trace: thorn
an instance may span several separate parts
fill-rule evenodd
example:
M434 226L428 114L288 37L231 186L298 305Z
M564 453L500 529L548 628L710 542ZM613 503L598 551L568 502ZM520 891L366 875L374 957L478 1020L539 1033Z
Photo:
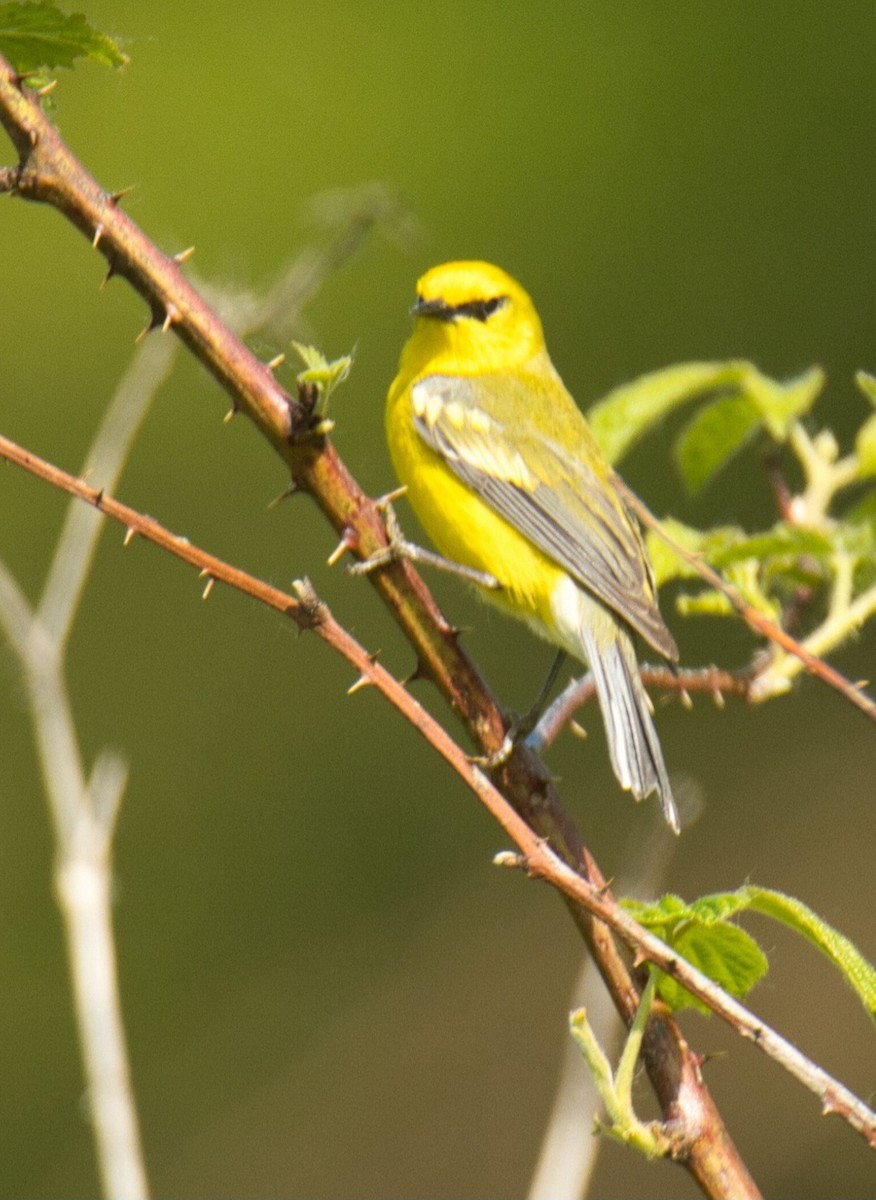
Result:
M343 531L340 541L335 549L330 555L327 560L328 566L334 566L345 553L354 549L358 544L358 535L351 527L347 526Z
M717 688L712 691L712 699L715 707L721 710L725 709L725 698L722 692Z
M412 672L405 678L401 682L403 687L406 687L412 683L429 677L424 665L423 660L418 658L415 666Z
M104 232L104 225L101 223L97 223L92 242L92 246L95 250L97 248Z
M690 694L685 687L679 690L679 699L682 706L689 711L693 709L693 701Z
M55 89L58 84L58 79L54 79L42 87L36 90L36 96L40 99L49 94Z
M140 332L135 339L135 344L142 342L150 333L161 325L162 319L160 315L153 312L148 323Z
M179 322L180 318L179 312L174 305L170 304L167 309L165 317L161 328L163 333L167 332L173 324Z
M867 679L863 679L855 682L853 686L856 690L863 690L867 689L870 685L871 680Z
M373 686L372 681L363 673L347 690L347 695L351 696L357 692L369 686Z
M267 508L269 512L277 507L284 501L300 490L297 484L292 480L287 488L267 504Z
M408 490L407 485L403 485L379 497L374 501L375 507L380 510L384 510L396 500L404 496Z
M194 245L192 245L174 255L173 260L180 265L186 262L191 258L195 251Z
M587 730L575 720L571 719L568 723L568 729L573 735L581 740L586 740L588 736Z
M136 528L129 526L126 530L125 536L123 542L123 546L127 547L133 539L136 533Z
M238 407L233 403L231 407L227 412L223 418L223 424L229 424L238 411Z
M286 353L280 353L266 363L267 368L273 372L286 361Z
M103 290L109 282L117 273L115 266L112 262L109 262L107 270L105 275L99 286L100 290Z
M215 584L215 578L206 570L201 571L199 577L202 578L206 576L207 581L202 593L202 599L206 600L209 596Z
M114 206L118 206L119 202L126 196L132 193L135 189L135 185L131 185L107 195L107 200L110 205Z

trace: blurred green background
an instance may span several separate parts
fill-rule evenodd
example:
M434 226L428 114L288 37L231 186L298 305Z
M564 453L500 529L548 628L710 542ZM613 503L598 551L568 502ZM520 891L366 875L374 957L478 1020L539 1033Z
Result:
M132 64L120 74L86 66L61 76L54 115L73 148L107 188L137 185L124 208L169 252L195 243L197 272L230 288L268 281L300 246L327 236L308 214L313 195L377 180L398 191L421 227L416 239L375 235L310 304L298 333L334 356L356 347L356 371L333 405L339 451L374 495L393 483L382 434L382 401L408 327L415 278L450 256L494 259L520 278L538 303L556 364L584 407L621 380L684 358L748 357L779 377L821 362L830 384L816 416L847 440L866 412L851 373L875 368L876 10L869 0L821 5L526 3L185 4L89 0L94 24L126 40ZM547 891L490 864L507 842L447 769L373 692L344 696L353 674L323 646L223 588L203 604L194 574L139 541L122 553L120 530L107 528L71 648L70 681L86 760L107 743L128 755L132 774L116 841L117 923L122 992L151 1180L159 1196L518 1196L525 1193L550 1105L580 948L564 910ZM876 731L834 694L810 680L763 709L662 706L658 724L670 771L705 802L703 818L681 838L664 885L689 897L752 880L797 894L875 956L873 886ZM97 1188L58 916L51 895L52 843L20 684L6 648L0 654L0 1075L0 1195L90 1196ZM182 358L147 419L117 493L197 542L281 586L306 572L353 632L403 676L414 660L366 585L324 565L335 538L305 499L266 510L285 482L281 465L243 419L223 426L226 401L200 367ZM98 290L104 263L56 212L0 199L0 398L3 433L76 472L147 314L124 282ZM696 1015L684 1022L730 1127L760 1186L772 1197L872 1196L874 1168L862 1141L753 1049ZM872 1031L851 995L816 955L760 924L774 969L752 998L755 1009L860 1094L873 1095ZM618 870L627 838L645 815L614 784L595 711L585 712L591 742L562 738L549 760L606 873ZM685 497L669 463L670 428L623 464L630 483L658 510L695 522L772 522L771 496L756 460L733 469L696 502ZM453 580L434 588L504 700L522 708L534 696L550 656L543 645L476 604ZM34 597L66 506L50 489L10 468L0 470L0 551ZM683 1171L605 1144L592 1189L601 1198L697 1195ZM744 631L669 615L686 663L742 664L752 647ZM871 629L835 659L852 678L874 678L876 631ZM265 358L288 347L261 340Z

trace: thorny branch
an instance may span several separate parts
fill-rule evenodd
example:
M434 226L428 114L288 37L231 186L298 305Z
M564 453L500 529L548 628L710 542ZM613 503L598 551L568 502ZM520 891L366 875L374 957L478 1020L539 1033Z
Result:
M364 558L386 545L383 519L374 504L363 494L328 440L306 436L302 413L266 367L222 324L184 277L179 263L161 253L119 207L118 197L104 190L78 161L41 110L38 101L6 63L0 62L0 117L18 151L20 163L12 178L18 196L56 206L107 259L110 273L124 276L148 302L151 326L174 331L229 392L233 411L244 410L289 467L294 487L312 495L343 541ZM508 723L494 696L463 651L418 574L409 563L400 560L373 574L371 580L416 650L420 674L430 677L462 718L478 746L489 754L501 747ZM701 1078L698 1061L671 1020L660 1016L651 1021L642 1056L665 1114L687 1125L685 1150L680 1154L707 1194L715 1196L755 1196L759 1193L742 1161ZM572 867L599 889L606 882L566 812L550 778L536 757L520 746L498 772L498 786L529 825ZM639 986L609 929L578 904L569 903L570 912L590 948L622 1017L631 1022L639 1004Z
M296 596L289 595L168 531L155 519L142 514L0 436L0 456L96 508L126 528L126 544L137 534L192 566L207 580L205 595L210 594L212 581L223 582L294 620L302 628L312 632L343 656L360 674L351 691L365 682L380 691L445 759L474 792L521 852L497 856L498 865L517 867L557 888L610 927L642 961L651 961L682 984L742 1036L749 1039L820 1097L825 1112L837 1112L876 1148L876 1115L859 1099L669 947L640 926L620 908L608 888L596 888L565 865L543 840L537 836L484 774L405 688L337 622L306 580L296 582ZM684 1146L684 1130L672 1130L676 1152Z

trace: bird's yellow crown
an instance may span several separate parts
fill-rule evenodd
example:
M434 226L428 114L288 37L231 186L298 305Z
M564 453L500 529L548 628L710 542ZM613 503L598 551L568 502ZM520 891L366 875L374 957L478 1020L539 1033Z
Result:
M431 268L417 283L417 302L412 310L417 323L403 354L400 374L409 379L421 374L428 365L429 373L461 375L507 370L527 364L545 352L541 322L529 295L510 275L492 264L478 261L457 261Z

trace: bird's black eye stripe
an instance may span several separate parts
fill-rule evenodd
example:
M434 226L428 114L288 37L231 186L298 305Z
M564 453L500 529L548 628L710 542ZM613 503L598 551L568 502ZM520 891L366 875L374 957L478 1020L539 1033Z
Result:
M416 316L433 318L446 322L452 322L461 318L473 319L484 323L509 300L505 294L489 298L472 300L453 305L440 298L429 300L419 297L411 312Z
M507 302L508 296L501 295L487 299L470 301L454 307L453 312L454 316L469 317L485 323L491 316Z

